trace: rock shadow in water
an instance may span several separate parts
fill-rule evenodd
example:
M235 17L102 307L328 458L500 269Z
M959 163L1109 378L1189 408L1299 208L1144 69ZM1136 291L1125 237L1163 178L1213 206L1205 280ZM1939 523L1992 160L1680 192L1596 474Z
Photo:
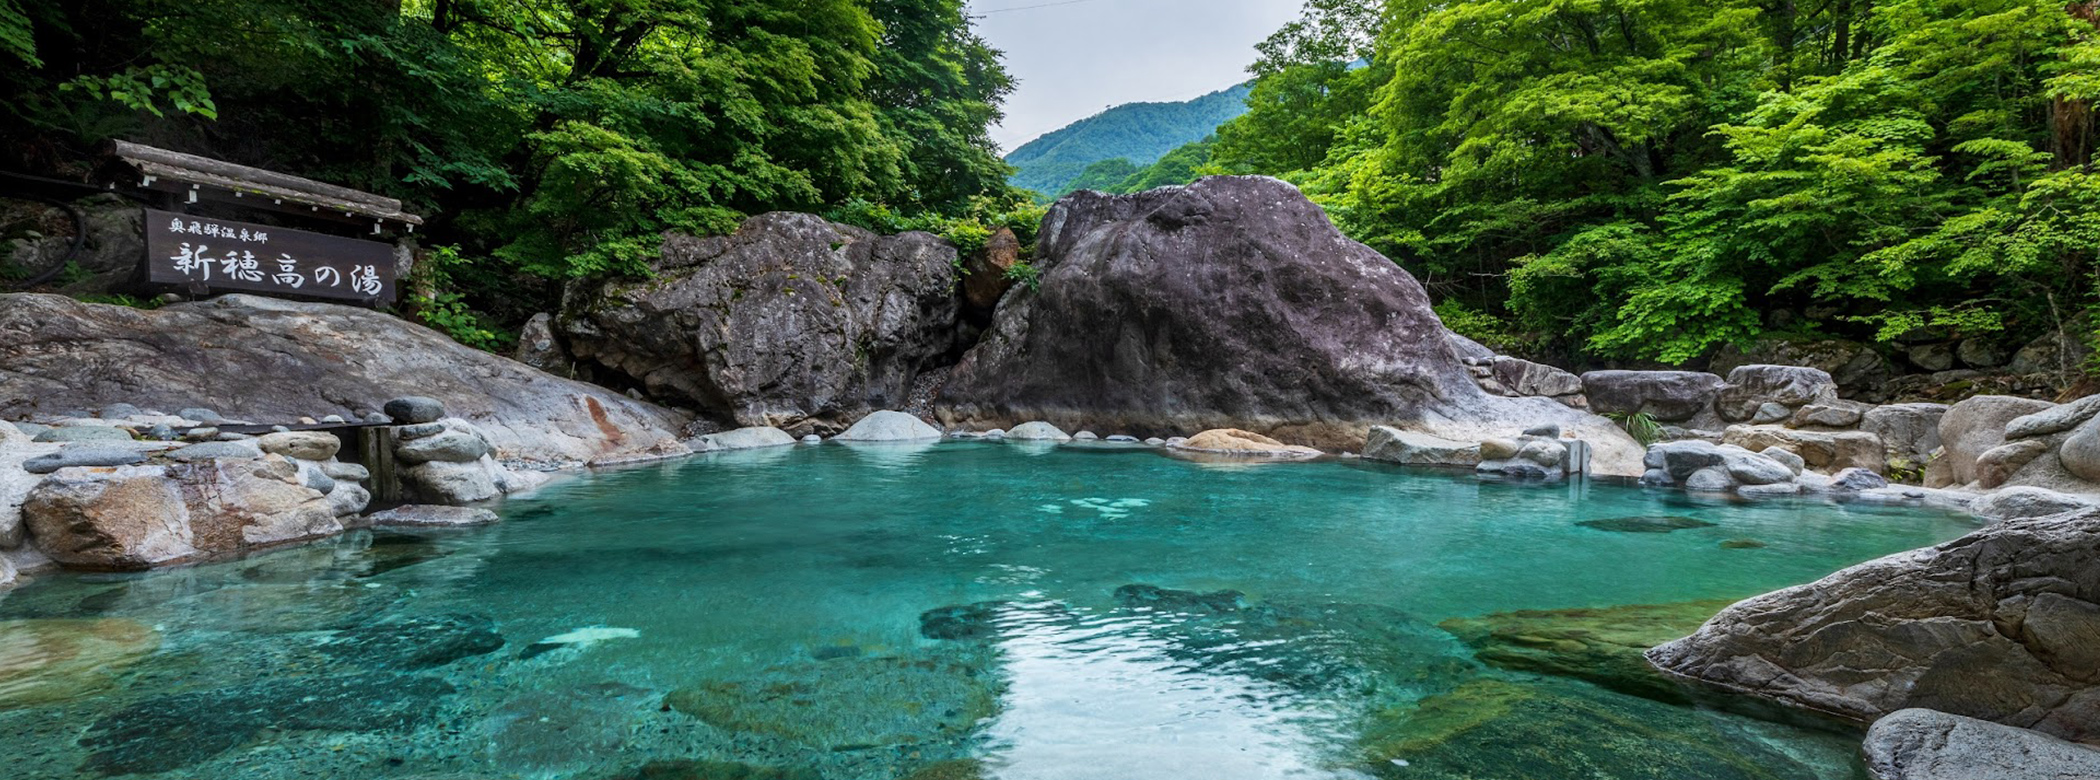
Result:
M1624 533L1666 533L1682 530L1715 526L1715 524L1691 518L1676 516L1634 516L1628 517L1579 521L1576 525L1604 531Z

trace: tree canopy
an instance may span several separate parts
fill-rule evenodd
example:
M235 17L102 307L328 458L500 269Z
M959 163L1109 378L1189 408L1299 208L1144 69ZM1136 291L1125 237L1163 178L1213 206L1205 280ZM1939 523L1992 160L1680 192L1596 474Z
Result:
M1219 128L1209 169L1281 175L1302 185L1350 232L1417 271L1437 295L1505 331L1523 331L1566 355L1681 362L1773 333L1888 339L1915 331L2022 338L2069 327L2094 300L2095 251L2100 251L2100 181L2092 177L2093 99L2100 90L2094 4L2031 0L1546 0L1387 1L1374 19L1358 4L1313 0L1304 17L1264 45L1248 113Z
M457 266L458 281L488 309L550 305L553 282L580 275L637 272L664 230L724 232L744 215L773 209L826 210L852 201L899 214L948 216L999 212L1023 202L987 133L1012 85L994 50L973 32L958 0L420 0L344 3L297 0L87 0L24 6L0 0L0 99L10 120L0 134L9 167L63 175L102 138L124 137L398 196L437 218L428 235L481 260Z

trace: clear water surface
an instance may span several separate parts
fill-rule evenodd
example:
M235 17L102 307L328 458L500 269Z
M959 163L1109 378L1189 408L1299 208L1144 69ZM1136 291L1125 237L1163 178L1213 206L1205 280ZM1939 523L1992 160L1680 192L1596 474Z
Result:
M1197 464L1146 452L949 442L923 446L807 446L709 456L570 479L504 505L505 523L479 530L364 533L233 562L141 575L53 574L0 599L0 749L10 778L740 778L1097 780L1380 777L1503 780L1856 777L1855 737L1612 692L1584 682L1485 665L1437 622L1498 611L1670 603L1745 596L1817 578L1846 565L1965 534L1973 521L1942 512L1816 503L1726 504L1614 485L1510 485L1347 461L1282 464ZM1655 515L1712 523L1664 533L1607 532L1578 522Z

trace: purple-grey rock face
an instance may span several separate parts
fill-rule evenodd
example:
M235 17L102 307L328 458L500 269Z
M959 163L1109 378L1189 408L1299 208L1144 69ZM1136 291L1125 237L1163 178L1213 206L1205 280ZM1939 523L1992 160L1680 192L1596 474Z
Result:
M1319 208L1286 182L1260 177L1209 177L1189 186L1118 196L1083 191L1059 201L1045 218L1038 249L1039 287L1006 295L993 326L955 369L936 405L950 424L991 427L1042 418L1062 426L1165 436L1230 426L1329 448L1360 448L1371 425L1386 424L1473 440L1555 422L1599 443L1598 464L1638 471L1639 448L1606 422L1544 398L1499 398L1483 393L1460 362L1420 283L1393 262L1342 235Z
M1939 546L1894 555L1840 571L1819 581L1746 600L1724 610L1694 634L1649 650L1648 658L1660 670L1677 678L1862 722L1905 708L1922 707L2035 730L2078 741L2100 741L2100 554L2100 509L2071 514L2008 520Z
M951 351L957 318L955 247L928 233L909 233L885 237L806 214L774 213L750 218L731 236L701 238L668 236L656 279L616 282L571 297L560 320L573 357L634 380L654 397L693 406L716 422L781 428L795 434L837 432L874 409L902 407L915 379Z
M677 437L685 417L596 386L555 377L517 362L462 345L433 330L384 313L349 306L234 295L150 310L79 302L55 295L0 295L0 419L122 403L171 410L200 406L259 423L291 422L302 416L361 418L400 396L432 396L485 431L501 459L541 463L612 462L687 454Z

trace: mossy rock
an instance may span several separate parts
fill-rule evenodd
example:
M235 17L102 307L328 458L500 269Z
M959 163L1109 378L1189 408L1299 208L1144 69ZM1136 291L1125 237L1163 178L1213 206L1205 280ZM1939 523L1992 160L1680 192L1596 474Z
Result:
M998 681L982 658L967 654L954 657L854 657L823 661L805 661L773 667L747 679L709 682L673 691L664 699L668 707L729 732L776 737L830 751L944 741L964 737L997 712Z
M150 627L125 619L39 619L0 621L0 710L28 707L69 700L99 692L110 685L123 671L160 647L161 635Z
M1735 600L1724 599L1652 605L1501 612L1478 617L1448 619L1439 625L1473 648L1477 660L1501 668L1573 677L1586 680L1617 691L1672 702L1687 701L1685 691L1656 672L1642 654L1649 648L1688 635Z
M1373 715L1360 740L1364 772L1393 780L1518 780L1556 778L1611 778L1617 780L1808 780L1817 776L1813 770L1761 743L1719 725L1712 716L1691 709L1618 694L1573 682L1546 680L1520 682L1483 677L1411 708L1393 708Z
M984 780L990 776L985 770L981 762L975 759L955 759L935 763L921 768L906 776L901 780Z

